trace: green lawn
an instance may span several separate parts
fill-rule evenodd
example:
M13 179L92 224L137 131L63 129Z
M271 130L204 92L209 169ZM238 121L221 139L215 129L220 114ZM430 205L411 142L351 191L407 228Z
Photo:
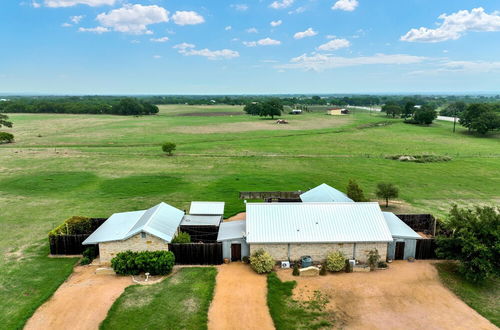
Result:
M163 201L181 209L187 209L191 200L221 200L226 202L226 216L245 210L244 203L238 199L238 191L265 190L305 190L324 182L344 190L350 178L357 179L368 197L373 198L376 182L391 181L400 187L400 202L397 209L409 212L431 212L439 216L447 212L452 202L463 204L498 204L500 199L498 170L500 166L500 140L497 135L486 138L467 135L461 127L455 135L451 131L452 123L438 121L430 127L408 125L380 114L356 111L348 116L327 116L321 111L294 116L285 115L289 125L277 125L272 120L242 115L242 107L224 106L177 106L162 106L158 116L132 117L101 115L28 114L12 114L13 130L17 143L0 146L0 288L0 320L13 327L22 324L31 311L53 292L54 288L67 277L74 260L48 259L46 237L48 231L71 215L106 217L115 212L145 209ZM450 162L418 164L385 159L385 155L430 153L453 157ZM160 144L167 141L178 143L174 157L167 157L161 152ZM211 115L225 112L225 117ZM383 126L371 125L390 122ZM13 276L16 272L24 276Z
M275 273L270 273L267 280L268 287L267 302L272 319L277 330L315 329L328 328L333 324L328 319L327 313L322 310L311 308L311 305L298 302L292 299L293 290L296 284L295 281L282 282Z
M137 285L126 288L125 292L115 301L106 318L101 325L101 329L207 329L208 311L212 299L215 285L216 269L211 267L182 268L171 277L158 284L142 286Z
M468 281L461 275L457 271L457 264L449 262L447 263L440 263L436 264L437 269L441 279L444 284L467 304L498 327L500 327L500 279L498 278L491 279L479 284Z

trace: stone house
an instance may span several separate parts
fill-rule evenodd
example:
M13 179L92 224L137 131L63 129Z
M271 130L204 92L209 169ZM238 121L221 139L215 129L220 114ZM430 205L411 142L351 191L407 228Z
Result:
M163 202L147 210L118 213L114 214L107 220L82 243L85 245L99 245L100 264L110 264L111 260L117 253L129 250L134 251L149 251L168 250L168 244L177 233L179 225L184 217L184 212Z
M246 210L246 240L250 247L250 254L259 249L263 249L270 253L276 261L297 260L302 256L308 255L312 257L314 261L323 261L330 251L342 251L346 258L366 262L368 251L377 248L382 260L386 260L389 243L393 242L393 238L383 214L377 202L359 203L348 202L340 203L247 203Z

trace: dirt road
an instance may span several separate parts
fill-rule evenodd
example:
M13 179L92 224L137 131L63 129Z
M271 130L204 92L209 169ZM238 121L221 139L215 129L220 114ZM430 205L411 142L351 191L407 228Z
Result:
M248 265L237 262L219 266L216 281L215 295L210 307L208 315L209 320L208 325L209 330L246 329L244 330L256 329L263 330L270 329L274 329L273 322L269 313L266 300L267 290L267 277L264 275L257 275Z
M430 261L419 260L413 263L405 261L397 261L392 264L390 269L367 273L345 273L333 274L323 277L293 277L290 271L279 270L279 277L283 280L296 280L298 284L294 291L295 299L308 299L314 290L319 290L329 295L331 300L329 308L338 314L346 329L496 329L496 327L468 306L441 284L436 270Z
M121 295L125 288L133 283L130 277L118 277L114 275L95 275L96 266L76 266L72 275L60 286L51 299L42 305L28 321L24 330L57 329L88 330L93 329L98 329L99 324L106 316L109 309L115 300Z

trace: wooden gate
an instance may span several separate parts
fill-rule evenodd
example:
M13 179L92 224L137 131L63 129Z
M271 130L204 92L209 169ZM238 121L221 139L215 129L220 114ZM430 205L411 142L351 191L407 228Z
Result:
M436 259L437 257L435 251L436 247L436 243L435 239L420 239L422 240L417 240L416 248L415 259Z
M222 264L223 260L222 249L222 243L191 243L187 244L169 244L169 250L175 255L175 264L187 264L210 265L215 265Z
M402 260L404 259L405 243L406 242L396 242L395 251L395 260Z

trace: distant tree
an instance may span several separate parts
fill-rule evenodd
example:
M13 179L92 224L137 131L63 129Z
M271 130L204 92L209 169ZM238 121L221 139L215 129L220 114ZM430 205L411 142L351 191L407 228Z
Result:
M8 120L10 118L7 115L0 113L0 127L4 126L7 127L11 128L13 126L12 122Z
M386 208L388 207L389 199L393 198L397 198L399 194L399 190L394 184L390 183L378 183L377 186L376 192L376 196L380 198L385 199L386 203Z
M420 108L415 110L413 118L413 122L417 124L428 125L432 124L432 123L437 117L437 112L433 106L429 105L424 105Z
M356 181L352 179L350 179L347 188L347 196L356 202L363 202L367 201L367 200L364 195L363 191Z
M168 156L172 156L173 154L173 152L176 148L176 144L171 142L166 142L162 144L162 149Z
M251 102L253 103L247 103L249 104L245 105L244 110L247 114L252 115L259 115L262 111L262 106L261 104L256 102Z
M394 118L397 116L401 115L402 111L402 109L399 105L392 103L387 103L389 104L385 104L382 108L381 111L386 113L387 116L391 116Z
M415 111L415 106L416 104L412 102L407 102L402 110L402 112L401 117L405 119L408 118L412 117Z
M275 116L281 116L281 115L284 110L283 104L282 103L280 99L276 98L272 98L263 102L259 116L265 117L266 116L270 116L273 120Z
M474 103L476 104L471 104L461 113L459 122L462 126L467 127L469 131L474 130L481 134L485 134L491 130L495 130L500 128L500 116L493 105L481 103Z
M500 275L500 208L478 206L473 209L460 209L454 204L449 214L442 224L447 235L442 235L437 237L437 255L440 257L460 261L459 271L468 279L474 281L480 281L487 278Z
M444 116L455 117L460 117L460 116L465 110L467 106L464 101L457 101L459 102L455 102L448 104L445 108L440 111L440 115Z

